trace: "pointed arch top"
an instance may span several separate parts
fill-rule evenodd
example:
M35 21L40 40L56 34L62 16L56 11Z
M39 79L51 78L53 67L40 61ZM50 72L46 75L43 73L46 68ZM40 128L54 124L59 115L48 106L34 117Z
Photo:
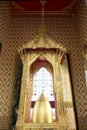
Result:
M62 62L65 56L66 52L66 48L65 48L51 38L50 38L44 33L39 33L35 38L28 43L26 44L21 45L17 50L19 55L22 57L24 54L36 51L36 52L40 51L39 52L45 51L43 52L50 51L48 52L52 51L56 52L60 55L61 59L60 62Z
M51 38L49 38L46 34L40 35L41 34L38 35L32 40L26 44L24 44L17 49L18 50L18 54L19 53L25 50L35 50L40 49L38 50L44 49L48 50L52 49L56 49L64 52L65 54L66 52L66 48L65 48Z

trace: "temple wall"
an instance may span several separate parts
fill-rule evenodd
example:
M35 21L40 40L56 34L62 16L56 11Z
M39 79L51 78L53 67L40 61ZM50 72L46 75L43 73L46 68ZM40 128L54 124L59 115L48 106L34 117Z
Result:
M11 100L14 84L15 75L16 67L16 63L17 49L20 45L25 44L30 41L37 35L40 23L41 17L41 16L27 16L21 17L23 16L14 17L10 17L9 15L9 11L6 2L0 2L0 6L3 5L2 8L2 15L0 15L0 29L3 31L0 31L0 40L3 42L2 49L0 56L0 97L0 129L6 129L6 125L9 115L9 113L11 105ZM78 19L74 17L70 16L48 16L45 18L47 33L48 35L60 44L66 47L68 54L69 52L70 61L70 65L74 94L76 106L77 114L78 112L79 125L81 130L85 130L87 129L86 124L83 129L84 122L83 124L83 120L86 121L87 113L87 90L85 82L85 78L83 64L83 58L81 44L82 44L80 40L79 35L81 32L79 33L78 29L77 21ZM78 16L80 21L84 18L80 16L79 16ZM83 24L83 28L85 28L84 26Z
M79 8L77 17L78 19L78 25L80 37L81 41L80 40L82 46L83 45L87 45L87 8L85 2L87 0L81 0L81 2Z
M77 22L79 35L79 43L81 44L82 48L83 52L84 51L83 46L87 46L87 8L85 2L87 0L81 0L78 12L77 18ZM86 112L87 114L87 110L86 108L84 112L82 112L83 114L83 116L80 116L79 121L80 129L83 130L87 130L87 117ZM87 108L87 95L86 97L87 93L87 85L85 89L83 90L86 90L82 93L85 93L83 95L85 96L83 96L85 100L83 101L82 101L81 105L82 103L84 108L85 105ZM86 69L87 71L87 62L84 58L84 69ZM83 84L82 87L83 89ZM81 89L80 91L82 91ZM82 100L84 99L80 99Z
M12 71L10 69L11 64L10 66L10 64L11 62L9 50L10 46L8 44L8 47L6 46L8 43L8 41L6 37L8 36L8 28L10 17L8 3L5 1L0 1L0 42L2 43L2 47L0 55L0 130L3 129L3 130L6 129L6 124L8 119L8 115L9 105L11 92L10 89L11 91L12 78L10 76L12 75ZM9 52L9 56L8 54Z

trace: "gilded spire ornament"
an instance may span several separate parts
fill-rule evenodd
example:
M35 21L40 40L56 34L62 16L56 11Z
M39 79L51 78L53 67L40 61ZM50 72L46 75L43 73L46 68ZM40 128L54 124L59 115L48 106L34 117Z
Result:
M40 2L42 5L42 16L40 28L39 32L41 35L45 34L45 30L46 32L45 28L44 17L44 6L46 3L46 1L45 0L41 0Z
M44 19L44 6L46 3L46 1L45 0L41 0L40 2L42 6L42 12L41 23L39 31L39 36L38 34L39 38L39 44L40 46L44 46L44 36L46 32L45 24Z
M46 30L44 16L44 5L46 4L46 0L40 0L40 2L42 5L42 11L41 24L39 28L39 31L37 35L33 40L26 44L24 44L18 48L18 52L20 56L24 54L25 54L26 51L24 50L30 49L34 49L34 50L39 48L40 49L44 48L48 50L51 49L55 48L57 50L61 52L63 53L61 54L65 54L66 52L66 48L65 48L51 38L46 34Z
M49 102L45 96L43 92L42 92L40 96L36 102L33 110L32 121L34 123L52 123L52 112L51 107Z

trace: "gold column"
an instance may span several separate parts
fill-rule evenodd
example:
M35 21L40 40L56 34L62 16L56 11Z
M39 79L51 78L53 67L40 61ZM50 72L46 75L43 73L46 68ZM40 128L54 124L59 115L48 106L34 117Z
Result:
M29 111L28 104L29 100L28 102L29 96L29 88L30 90L29 85L29 54L25 51L26 52L21 52L20 54L23 64L23 71L22 78L21 89L20 100L19 105L19 109L17 110L18 116L17 122L16 125L17 129L19 130L20 126L22 126L24 122L25 122L29 121L30 117L29 119L28 109Z
M22 78L21 89L20 100L19 105L19 109L17 111L18 117L16 125L16 127L20 124L24 123L24 113L25 109L24 111L25 107L24 108L25 100L25 96L26 82L26 75L27 69L26 64L27 66L27 62L26 51L25 53L21 52L20 54L23 64L23 71Z
M27 58L26 61L26 83L25 94L25 98L24 107L25 105L24 112L24 122L27 123L25 122L29 123L30 121L30 105L31 107L30 103L31 105L30 91L31 90L30 87L30 53L27 53L26 58Z
M54 89L55 93L56 107L56 117L57 121L59 118L59 114L63 112L64 110L63 96L62 85L60 71L60 66L59 68L60 62L60 56L58 50L57 50L54 55L54 59L52 60L54 60L53 64L54 68L53 66L54 70L54 85L55 89L54 87L55 91Z
M55 101L55 105L56 117L56 121L58 121L59 115L58 101L58 97L57 94L58 96L57 92L57 88L56 90L57 86L56 79L57 75L58 71L57 73L58 69L58 62L56 62L56 58L57 52L54 52L53 55L53 66L54 80L54 85L52 86L54 86L53 90L54 88L54 93Z
M57 76L56 79L56 85L57 89L56 87L58 96L59 100L58 98L59 102L59 112L60 114L64 112L64 101L63 96L62 83L61 79L60 68L61 56L60 51L58 55L57 53L57 62L56 60L57 64L57 71L58 69L56 76Z

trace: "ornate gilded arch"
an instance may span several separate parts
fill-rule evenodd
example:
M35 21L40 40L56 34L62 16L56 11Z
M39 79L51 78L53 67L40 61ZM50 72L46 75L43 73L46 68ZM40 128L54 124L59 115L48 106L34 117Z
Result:
M58 71L56 73L56 69L58 70L59 68L59 64L63 62L62 61L64 58L66 51L65 51L66 49L62 47L57 43L52 40L46 35L44 33L43 37L41 37L38 35L37 34L36 38L27 44L23 45L19 48L18 49L18 53L20 56L24 65L24 66L28 66L26 67L30 72L30 67L33 62L39 57L39 58L44 57L53 67L54 79L54 83L58 74L59 76L58 72L59 73ZM56 82L55 85L56 87Z

